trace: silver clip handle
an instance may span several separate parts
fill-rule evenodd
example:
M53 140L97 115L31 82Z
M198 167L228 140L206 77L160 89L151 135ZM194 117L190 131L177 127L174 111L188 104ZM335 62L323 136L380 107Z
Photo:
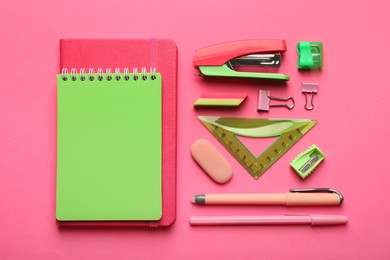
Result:
M305 104L304 108L307 110L309 110L309 111L314 109L314 106L313 101L315 92L304 92L305 98ZM308 95L311 94L310 106L308 106L309 104L308 99Z
M291 102L292 102L290 106L289 106L286 104L269 104L270 107L285 107L289 109L290 110L295 106L295 102L293 98L294 97L289 96L286 98L282 98L270 96L269 97L268 95L269 99L280 101L287 101L291 100Z

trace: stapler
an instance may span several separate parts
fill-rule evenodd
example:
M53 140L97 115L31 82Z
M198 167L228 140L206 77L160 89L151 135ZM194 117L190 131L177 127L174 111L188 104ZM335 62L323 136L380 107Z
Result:
M218 44L198 49L195 54L193 62L194 67L198 69L202 76L215 76L236 77L257 78L283 80L285 81L289 80L289 76L278 73L238 71L236 67L240 66L245 67L268 67L279 68L281 65L282 53L286 51L286 44L284 40L243 40L241 41L237 41Z

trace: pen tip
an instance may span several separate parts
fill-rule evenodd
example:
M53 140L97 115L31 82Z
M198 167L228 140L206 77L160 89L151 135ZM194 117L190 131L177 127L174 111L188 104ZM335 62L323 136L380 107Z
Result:
M191 200L192 203L195 203L195 196L193 196Z

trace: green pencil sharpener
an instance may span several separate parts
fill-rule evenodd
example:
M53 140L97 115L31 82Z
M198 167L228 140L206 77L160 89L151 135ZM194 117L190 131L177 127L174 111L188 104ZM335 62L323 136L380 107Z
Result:
M298 42L297 46L298 56L298 60L297 65L298 69L321 69L323 66L323 43L321 42Z
M325 156L319 149L316 145L312 145L310 148L300 154L293 160L292 160L290 164L292 168L296 171L301 178L304 179L310 175L314 170L323 160Z

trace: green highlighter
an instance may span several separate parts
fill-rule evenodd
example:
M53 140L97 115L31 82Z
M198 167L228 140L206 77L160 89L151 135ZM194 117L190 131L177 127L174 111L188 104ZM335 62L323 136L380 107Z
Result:
M325 156L321 151L316 145L312 145L311 147L297 156L290 164L293 169L297 172L299 176L303 179L307 178L314 170L324 159Z
M297 65L298 69L321 69L323 66L323 43L321 42L307 42L301 41L303 42L298 42L297 46L298 56L299 54Z

